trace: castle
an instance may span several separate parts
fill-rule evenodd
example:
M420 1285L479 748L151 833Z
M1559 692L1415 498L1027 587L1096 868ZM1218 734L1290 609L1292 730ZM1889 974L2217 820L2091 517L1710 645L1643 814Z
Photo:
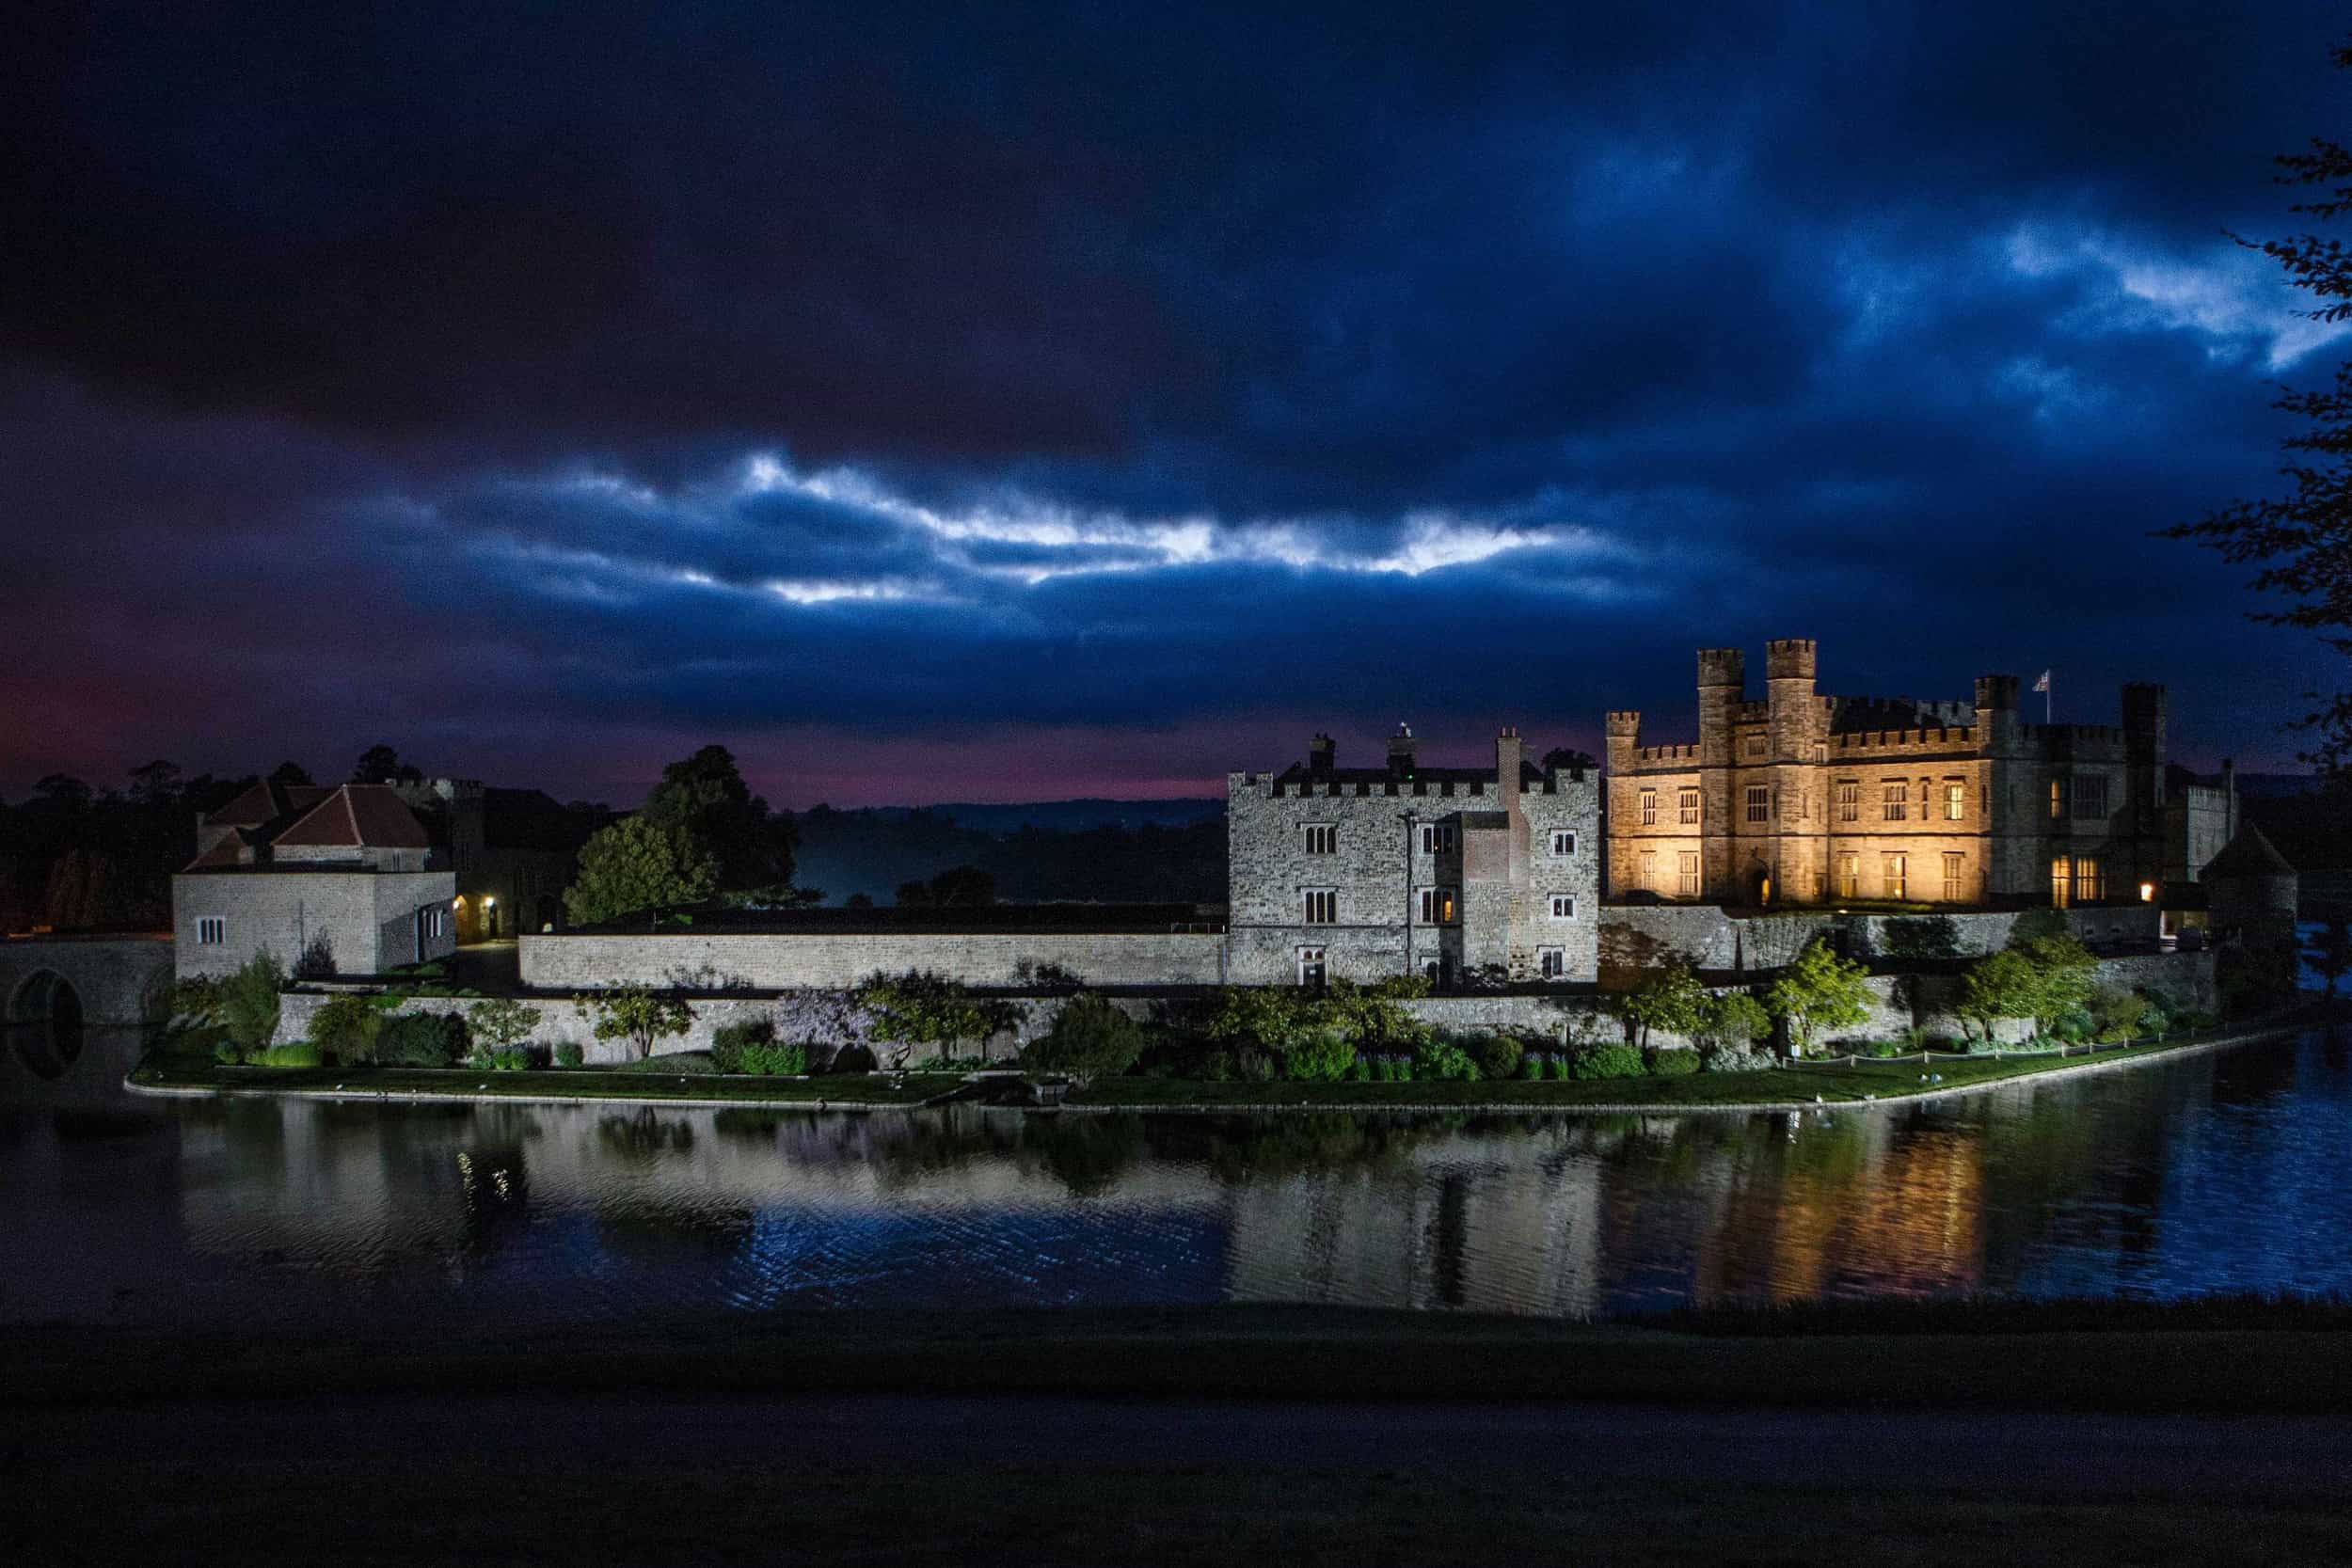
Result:
M2226 776L2219 790L2186 784L2182 800L2168 800L2165 689L2143 682L2123 687L2118 726L2032 724L2021 715L2019 678L1996 673L1977 678L1973 702L1841 697L1817 691L1817 643L1793 638L1767 643L1764 697L1748 698L1740 649L1703 649L1697 654L1697 740L1645 745L1639 711L1606 716L1611 894L1628 902L1686 901L1743 907L1873 901L1988 908L2153 902L2167 882L2193 881L2235 830L2234 798Z

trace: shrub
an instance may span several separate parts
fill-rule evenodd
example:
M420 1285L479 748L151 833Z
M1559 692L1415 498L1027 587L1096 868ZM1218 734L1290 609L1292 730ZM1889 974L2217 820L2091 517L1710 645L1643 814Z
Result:
M1246 1050L1237 1053L1236 1071L1240 1081L1252 1084L1263 1084L1272 1082L1276 1075L1276 1063L1270 1055L1254 1050Z
M1571 1053L1549 1053L1545 1062L1547 1078L1556 1081L1565 1081L1575 1076L1573 1069L1573 1058Z
M1771 1014L1756 997L1744 991L1731 991L1710 998L1701 1018L1695 1041L1704 1051L1747 1053L1772 1031Z
M1233 1058L1231 1053L1223 1051L1214 1051L1207 1053L1202 1060L1201 1074L1204 1080L1212 1082L1224 1082L1232 1080L1234 1073Z
M1357 1055L1351 1060L1346 1076L1350 1082L1361 1082L1371 1080L1374 1075L1372 1060L1361 1055Z
M469 1010L469 1024L471 1036L479 1047L497 1053L524 1045L541 1022L541 1010L513 998L497 998L480 1003Z
M1496 1035L1476 1037L1470 1042L1469 1053L1476 1064L1483 1078L1490 1080L1509 1079L1519 1073L1526 1050L1519 1040L1508 1036Z
M309 1028L309 1040L326 1056L343 1066L372 1062L383 1014L366 999L357 995L338 995L313 1012Z
M1803 1055L1820 1033L1857 1024L1868 1016L1866 967L1838 958L1819 937L1811 942L1770 989L1766 1000L1769 1009L1787 1022L1791 1053Z
M873 1017L873 1037L881 1041L936 1046L942 1060L952 1059L956 1047L967 1040L983 1047L990 1037L1011 1025L1017 1011L1008 1001L976 998L962 983L933 973L912 971L894 976L878 974L866 980L855 992L856 1004Z
M306 1040L267 1047L252 1054L250 1058L254 1065L270 1068L316 1068L323 1065L323 1053L314 1043Z
M1422 1079L1440 1081L1475 1081L1479 1076L1479 1069L1469 1054L1454 1042L1432 1036L1416 1046L1413 1058L1414 1075Z
M2100 1043L2122 1043L2130 1041L2139 1034L2150 1012L2150 1006L2143 994L2118 987L2102 987L2093 995L2090 1006L2095 1030L2094 1037Z
M1070 998L1057 1011L1050 1030L1022 1052L1022 1067L1033 1072L1062 1073L1079 1081L1121 1074L1133 1067L1141 1053L1142 1035L1137 1022L1107 999L1092 993L1082 992Z
M1344 1077L1357 1056L1357 1045L1340 1026L1330 1026L1308 1035L1280 1056L1281 1076L1293 1081L1329 1082Z
M593 1032L598 1039L622 1038L633 1044L640 1061L648 1059L660 1038L685 1036L695 1015L684 998L640 988L629 988L577 999L576 1007L592 1022Z
M744 1047L741 1070L747 1074L779 1076L796 1076L807 1070L808 1052L804 1044L776 1041L764 1044L752 1044Z
M2144 1006L2140 1026L2151 1038L2161 1041L2176 1024L2169 1006L2163 997L2144 991L2139 993Z
M333 978L337 973L330 934L324 928L310 939L297 956L293 971L294 978L305 980L322 980Z
M468 1053L468 1035L466 1022L459 1014L437 1013L398 1013L383 1020L375 1042L375 1060L384 1066L449 1067L463 1059Z
M1651 1030L1658 1029L1688 1037L1695 1035L1711 1014L1708 996L1687 963L1677 958L1646 976L1636 990L1618 1000L1618 1008L1636 1044L1646 1047Z
M1645 1068L1650 1075L1660 1077L1675 1077L1695 1074L1701 1068L1700 1053L1694 1048L1685 1049L1654 1049L1644 1053Z
M1641 1051L1629 1043L1606 1042L1588 1045L1574 1055L1570 1076L1578 1080L1595 1080L1639 1077L1644 1074L1644 1062Z
M247 963L216 983L210 1021L222 1029L230 1044L249 1055L265 1048L277 1030L285 974L274 958L265 954L258 954Z
M747 1050L766 1047L774 1040L774 1024L770 1018L755 1018L724 1024L714 1031L710 1047L713 1070L718 1073L732 1075L746 1072L745 1057Z
M1522 1079L1531 1081L1541 1080L1545 1074L1545 1056L1539 1053L1528 1053L1522 1055L1519 1068L1519 1075Z
M556 1065L564 1069L580 1069L584 1063L584 1050L578 1042L566 1041L559 1044L554 1051Z
M504 1071L526 1070L533 1065L528 1049L519 1047L507 1047L489 1052L485 1056L484 1065L493 1070Z

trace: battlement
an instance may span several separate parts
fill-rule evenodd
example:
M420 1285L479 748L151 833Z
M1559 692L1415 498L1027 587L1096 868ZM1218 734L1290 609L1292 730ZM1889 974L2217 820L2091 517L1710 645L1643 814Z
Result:
M1771 680L1790 679L1814 679L1817 675L1817 644L1814 639L1780 639L1766 642L1767 678Z
M1737 648L1700 649L1697 654L1697 685L1702 689L1727 687L1738 689L1744 686L1744 651Z
M1763 722L1769 721L1771 710L1769 701L1744 701L1732 707L1730 718L1736 722Z
M1605 733L1612 738L1637 736L1639 733L1642 716L1640 710L1610 710L1605 717Z
M1979 744L1979 729L1974 725L1947 726L1941 725L1884 730L1844 730L1828 737L1832 750L1848 757L1866 752L1873 755L1935 753L1976 750Z
M1632 754L1637 762L1651 763L1698 763L1703 749L1696 743L1678 745L1661 745L1637 748Z

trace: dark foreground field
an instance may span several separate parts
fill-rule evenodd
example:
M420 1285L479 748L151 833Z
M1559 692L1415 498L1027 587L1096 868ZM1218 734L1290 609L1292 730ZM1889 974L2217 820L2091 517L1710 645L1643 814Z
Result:
M0 1441L14 1500L0 1515L15 1560L71 1562L1199 1562L1596 1561L1811 1563L1865 1556L1917 1563L2352 1562L2352 1338L2343 1309L2247 1306L2201 1311L1988 1308L1690 1318L1672 1329L1275 1308L683 1319L449 1343L262 1342L18 1328L0 1355Z

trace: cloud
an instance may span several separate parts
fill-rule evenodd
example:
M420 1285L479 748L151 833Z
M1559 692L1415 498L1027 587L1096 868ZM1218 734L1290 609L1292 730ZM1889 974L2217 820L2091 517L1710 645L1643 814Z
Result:
M2352 331L2352 324L2310 320L2312 297L2289 286L2272 260L2241 245L2220 241L2194 254L2181 254L2157 245L2069 226L2041 223L2022 225L2007 238L2008 263L2018 273L2031 278L2070 277L2085 281L2090 295L2059 322L2068 330L2090 334L2170 330L2194 333L2216 358L2259 356L2265 370L2283 372Z

